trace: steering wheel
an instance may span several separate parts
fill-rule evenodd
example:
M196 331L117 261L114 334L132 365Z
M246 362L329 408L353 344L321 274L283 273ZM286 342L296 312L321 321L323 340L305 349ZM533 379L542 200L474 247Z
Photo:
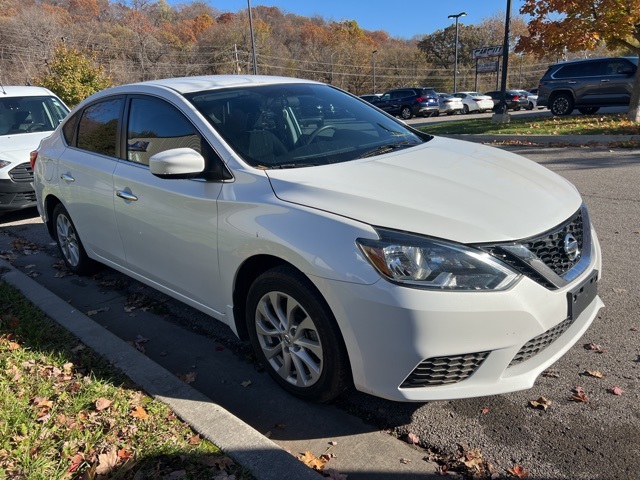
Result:
M333 125L323 125L315 130L311 133L307 142L306 141L307 145L311 144L319 134L330 129L337 130L337 128Z

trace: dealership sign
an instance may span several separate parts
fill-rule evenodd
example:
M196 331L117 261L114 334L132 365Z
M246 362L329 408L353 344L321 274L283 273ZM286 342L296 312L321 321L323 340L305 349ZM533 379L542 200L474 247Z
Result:
M497 72L499 68L499 62L497 61L493 61L489 62L477 63L477 73Z
M485 47L474 49L472 55L473 59L494 57L503 55L503 46L501 45L499 46Z

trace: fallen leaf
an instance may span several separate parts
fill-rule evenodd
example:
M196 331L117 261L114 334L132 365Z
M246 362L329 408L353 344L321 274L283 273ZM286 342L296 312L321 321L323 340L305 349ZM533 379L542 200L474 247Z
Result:
M542 373L543 378L544 377L551 378L558 378L560 377L560 373L558 371L554 370L547 370Z
M9 344L9 349L10 351L14 351L20 349L21 347L18 343L10 341Z
M530 406L537 409L541 409L545 411L546 411L551 404L552 402L548 399L544 397L540 396L538 400L529 402Z
M109 307L104 307L99 309L93 310L91 310L86 313L87 316L92 316L96 315L101 312L104 312L109 310Z
M407 464L411 462L411 460L410 459L402 458L400 459L400 463L405 464Z
M514 466L508 469L508 472L518 478L525 478L529 476L529 473L525 471L523 467L519 465Z
M251 380L246 380L241 383L241 386L246 388L247 387L252 384Z
M615 386L611 386L607 391L615 395L621 395L623 394L623 390L620 388Z
M201 443L201 438L199 434L196 434L189 438L188 443L190 445L197 445Z
M347 480L347 476L348 475L339 473L337 470L329 468L329 469L324 470L323 475L324 473L325 478L329 478L331 480Z
M325 467L326 461L323 457L317 458L308 450L297 458L301 461L306 465L311 468L318 471L322 471Z
M84 457L80 454L75 454L71 461L71 463L67 470L68 473L72 473L76 471L80 466L84 460Z
M119 459L123 460L127 460L132 458L133 456L133 454L129 452L123 448L123 449L118 450L118 452L117 454Z
M488 414L490 411L489 407L486 407L486 406L482 408L480 412L484 415L484 414Z
M147 413L141 406L136 406L131 413L131 416L143 420L147 419L149 415Z
M96 469L96 473L100 475L106 475L110 473L116 465L118 461L117 450L115 447L105 453L98 455L98 465Z
M102 397L95 401L96 411L100 411L104 410L110 407L113 402L113 401Z
M178 373L177 375L179 379L188 384L192 383L196 380L197 376L197 372L190 372L188 373Z
M337 445L337 441L329 441L328 444L332 446L336 446Z
M570 398L573 401L583 403L587 403L588 401L588 396L582 391L574 391Z
M417 444L419 443L419 439L415 434L411 433L410 432L407 436L407 440L406 438L407 443L412 444Z
M598 371L586 371L585 373L586 375L601 379L602 378L605 376L600 372Z

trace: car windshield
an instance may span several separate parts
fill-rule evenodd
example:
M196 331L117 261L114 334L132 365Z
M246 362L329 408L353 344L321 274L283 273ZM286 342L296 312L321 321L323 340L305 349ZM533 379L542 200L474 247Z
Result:
M25 96L23 97L10 97L0 98L0 136L53 131L68 113L68 109L55 97L43 96Z
M412 129L376 109L368 103L329 85L302 84L283 84L211 90L184 95L208 120L216 130L250 165L260 168L290 168L314 166L347 161L378 155L424 143L433 137Z

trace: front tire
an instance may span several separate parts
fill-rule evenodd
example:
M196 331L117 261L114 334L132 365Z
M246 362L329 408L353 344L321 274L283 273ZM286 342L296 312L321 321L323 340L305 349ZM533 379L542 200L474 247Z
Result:
M468 105L464 104L463 107L463 113L465 114L469 114L470 112Z
M560 93L552 98L550 102L549 108L552 114L557 116L561 116L568 115L572 112L574 107L574 103L573 99L570 94L564 93Z
M302 399L320 402L327 402L334 399L350 385L351 381L349 364L345 346L335 319L325 301L306 276L291 267L281 266L267 271L258 277L251 286L247 297L246 320L251 344L258 359L277 383L290 393Z
M74 273L80 275L86 275L96 271L97 263L88 257L75 227L67 210L62 204L57 204L53 211L52 219L55 235L55 239L60 253L67 267Z

